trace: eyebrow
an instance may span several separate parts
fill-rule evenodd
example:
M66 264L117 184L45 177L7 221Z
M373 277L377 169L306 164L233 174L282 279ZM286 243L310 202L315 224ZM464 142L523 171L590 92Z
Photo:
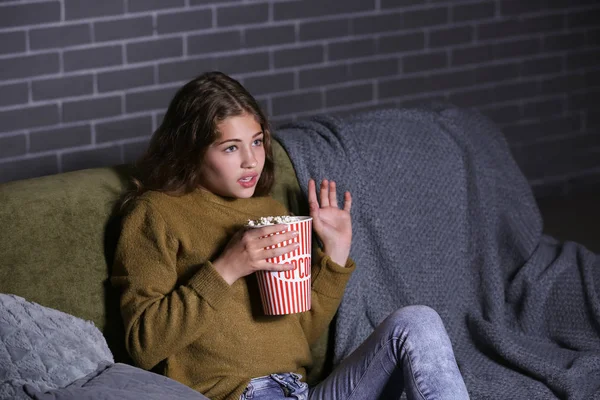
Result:
M238 139L230 139L219 142L216 142L215 145L218 146L228 142L242 142L242 140ZM261 131L256 133L252 136L253 139L262 134L265 132Z

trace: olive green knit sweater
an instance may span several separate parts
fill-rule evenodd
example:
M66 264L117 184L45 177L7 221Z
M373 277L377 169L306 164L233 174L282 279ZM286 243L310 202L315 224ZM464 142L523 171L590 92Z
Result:
M266 316L262 312L257 283L253 274L229 286L214 269L210 261L216 258L231 236L248 220L264 216L289 214L282 205L270 197L258 197L247 199L225 199L200 189L190 194L176 197L157 192L147 192L137 200L129 213L125 216L116 252L112 283L121 289L121 309L126 331L126 346L134 361L142 368L155 370L194 388L212 399L238 399L251 378L275 373L294 372L304 375L311 364L310 346L326 328L338 307L346 284L355 266L350 259L344 268L336 264L319 250L313 258L312 281L312 309L307 312L282 316Z

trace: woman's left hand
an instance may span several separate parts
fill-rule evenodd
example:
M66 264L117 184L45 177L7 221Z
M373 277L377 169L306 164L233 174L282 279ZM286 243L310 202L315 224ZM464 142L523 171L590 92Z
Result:
M334 181L322 180L320 188L320 206L317 200L316 188L316 184L314 180L310 179L308 185L308 198L310 210L310 215L313 219L313 226L315 231L321 240L324 246L323 251L331 257L332 261L342 266L346 264L350 251L352 236L352 229L350 212L352 200L350 193L347 190L344 195L344 204L343 209L339 208L337 200L336 185Z

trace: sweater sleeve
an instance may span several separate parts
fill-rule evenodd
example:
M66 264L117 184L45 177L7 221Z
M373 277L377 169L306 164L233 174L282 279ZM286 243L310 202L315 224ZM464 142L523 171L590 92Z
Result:
M349 258L344 267L343 267L332 261L330 257L324 254L321 249L317 249L316 259L311 272L312 285L311 298L311 309L307 312L300 314L300 322L310 345L314 344L324 331L331 321L337 310L343 296L346 285L355 267L354 261Z
M171 237L166 223L158 211L145 201L139 201L128 215L124 218L120 237L116 248L115 259L111 280L114 286L121 290L121 311L125 327L126 347L133 360L143 369L150 369L169 356L186 347L210 328L210 321L215 315L231 298L231 288L215 270L210 262L204 263L188 282L179 283L176 267L176 259L178 248L178 241Z

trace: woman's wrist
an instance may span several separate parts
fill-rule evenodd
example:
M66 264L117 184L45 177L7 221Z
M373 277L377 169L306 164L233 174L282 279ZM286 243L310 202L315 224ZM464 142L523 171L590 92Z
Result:
M325 254L330 257L333 262L343 267L344 267L347 262L349 255L349 250L338 248L340 247L335 247L332 249L328 249L326 246L324 249L324 254Z
M228 268L227 264L222 258L218 258L212 262L213 267L226 282L231 286L238 278L231 274L231 268Z

